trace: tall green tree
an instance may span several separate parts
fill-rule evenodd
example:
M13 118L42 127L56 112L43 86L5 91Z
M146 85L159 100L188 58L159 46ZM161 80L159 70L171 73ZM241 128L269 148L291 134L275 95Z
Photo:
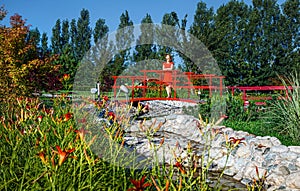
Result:
M190 33L197 38L210 50L214 49L212 48L211 47L213 42L212 39L212 35L214 31L214 12L212 6L211 8L207 8L207 4L201 1L197 4L197 7L194 16L194 20L189 30Z
M253 0L253 5L249 19L249 25L247 29L249 32L249 42L247 54L245 56L252 65L254 65L253 70L253 76L251 82L247 85L266 85L270 83L270 79L274 78L276 76L275 72L272 67L276 58L276 51L278 50L278 46L281 40L281 36L279 32L280 25L279 21L280 15L280 10L279 6L276 2L276 0Z
M61 44L61 21L59 18L56 22L55 26L52 29L51 45L51 49L53 54L60 54L62 49Z
M31 41L32 41L32 42L35 46L39 46L40 40L40 36L41 36L39 31L38 28L34 28L36 29L30 30L28 37L28 40Z
M70 39L69 24L68 20L64 20L62 23L62 27L60 41L61 47L63 50L65 46L69 45Z
M159 46L159 53L160 59L163 59L164 61L165 54L172 54L172 51L174 51L174 43L172 42L178 42L177 38L178 39L180 34L178 34L178 29L180 29L181 28L180 23L180 21L176 12L170 12L172 13L167 13L163 15L162 22L161 20L162 27L161 29L157 29L163 34L161 39L159 39L160 43L161 44L165 44L165 46Z
M43 33L41 39L41 47L40 54L41 58L45 58L48 54L49 56L50 50L48 46L48 37L46 33Z
M193 23L189 29L189 32L192 36L200 41L204 44L207 49L211 50L211 51L215 49L215 43L216 43L213 38L214 30L214 12L212 7L208 8L206 4L202 1L200 1L197 5L196 11L195 11ZM201 64L201 71L200 69L196 64L191 62L188 58L182 56L185 62L185 71L200 73L205 73L203 66ZM205 54L199 51L203 52L202 50L197 50L200 52L197 54ZM192 44L195 42L191 42L187 44ZM190 47L186 47L187 50ZM203 58L205 58L204 55Z
M142 71L140 70L150 69L154 70L161 69L161 63L156 60L158 58L157 51L157 46L155 43L154 34L155 30L155 26L150 15L146 13L146 15L141 21L139 28L140 33L136 41L136 45L133 54L133 61L132 63L126 71L126 75L143 75Z
M277 50L276 58L274 60L274 66L273 68L279 75L284 76L288 75L293 70L300 70L300 52L299 54L300 48L300 0L287 0L282 6L282 14L280 20L280 41L278 42L279 46Z
M141 33L137 40L135 50L133 54L133 58L134 62L138 62L143 60L152 59L156 58L155 54L156 48L154 44L154 27L152 19L150 15L149 14L145 14L147 15L142 19L141 23L140 28Z
M77 45L75 46L76 58L79 62L91 47L91 44L92 30L90 26L90 20L89 11L85 9L84 9L80 12L80 16L78 20L77 21L77 29L75 37L76 39L75 44Z
M39 31L38 28L36 28L34 29L29 31L29 33L27 37L27 40L31 42L33 46L37 47L36 48L36 49L30 52L30 57L38 57L40 54L40 36L41 36Z
M75 58L77 58L76 52L77 40L77 36L78 32L76 24L76 19L72 19L70 23L70 42Z
M106 24L104 19L98 19L94 28L93 33L94 41L95 45L92 47L91 54L89 57L89 59L93 64L86 63L88 68L93 75L101 85L100 86L101 91L106 91L110 89L112 84L111 83L111 73L107 71L111 70L108 66L110 65L110 61L113 56L114 46L115 45L108 41L108 36L109 28Z
M115 45L116 43L116 49L118 53L114 56L113 63L112 67L114 71L113 74L116 75L120 75L123 71L128 65L131 61L130 54L131 44L134 40L134 36L133 32L134 28L132 20L131 20L127 10L125 12L121 14L120 19L120 21L116 35L116 40Z
M109 27L105 24L105 20L103 19L98 19L96 22L96 23L95 27L93 31L93 36L94 42L96 45L98 41L105 37L105 35L107 35L109 31Z
M247 47L252 34L247 34L248 31L247 28L249 22L248 18L250 13L249 7L245 3L233 0L226 4L219 7L216 13L214 20L215 30L213 34L213 45L214 49L209 50L213 53L214 58L218 61L218 64L222 72L222 74L226 76L226 85L246 85L251 77L254 69L250 62L245 58L246 51L248 50Z

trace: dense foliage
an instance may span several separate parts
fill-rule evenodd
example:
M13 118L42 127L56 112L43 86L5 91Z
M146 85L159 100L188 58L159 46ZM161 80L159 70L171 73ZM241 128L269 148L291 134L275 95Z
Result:
M61 88L58 73L59 65L53 65L52 62L56 59L56 55L50 56L43 56L39 50L37 44L39 33L35 31L29 31L29 26L26 26L25 22L20 15L16 14L10 18L11 27L0 26L0 66L1 70L0 85L0 101L22 95L29 96L34 92L38 92L42 90L56 90Z

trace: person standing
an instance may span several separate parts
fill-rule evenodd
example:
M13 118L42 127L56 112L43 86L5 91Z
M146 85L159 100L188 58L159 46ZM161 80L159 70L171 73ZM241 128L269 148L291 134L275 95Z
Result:
M163 81L167 84L166 89L168 99L169 98L171 98L172 88L172 71L174 67L174 63L172 62L172 58L170 54L166 54L165 59L166 57L166 62L163 63L163 69L165 72L164 71L164 76Z

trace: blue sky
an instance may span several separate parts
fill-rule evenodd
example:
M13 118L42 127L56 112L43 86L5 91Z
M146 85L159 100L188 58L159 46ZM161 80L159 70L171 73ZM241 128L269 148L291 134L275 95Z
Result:
M147 13L151 15L154 23L160 23L164 14L173 11L177 13L181 20L185 14L188 14L188 26L193 22L193 16L195 12L197 4L200 0L123 0L0 0L0 5L4 4L5 8L8 12L6 19L0 23L9 26L9 17L17 13L27 20L27 24L30 24L32 29L37 27L41 33L46 32L50 38L52 27L54 26L57 19L65 20L78 19L80 15L80 11L84 8L89 11L90 15L91 26L94 27L95 22L100 18L105 19L106 23L109 27L110 32L115 31L117 28L120 20L120 15L127 10L132 21L136 24L140 24L141 21ZM220 5L225 4L229 0L203 0L207 5L207 7L213 7L215 11ZM244 0L243 1L249 5L253 4L251 0ZM279 4L283 4L284 0L278 0Z

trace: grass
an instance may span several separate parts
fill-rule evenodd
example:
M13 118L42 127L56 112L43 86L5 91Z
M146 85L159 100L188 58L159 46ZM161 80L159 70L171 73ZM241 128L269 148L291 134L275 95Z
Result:
M254 121L231 121L229 120L224 123L225 126L233 128L235 130L239 130L244 131L257 136L270 136L275 137L279 139L283 145L290 146L300 146L300 145L299 141L294 140L289 137L289 136L278 131L274 131L271 124L266 123L266 121L262 119Z

